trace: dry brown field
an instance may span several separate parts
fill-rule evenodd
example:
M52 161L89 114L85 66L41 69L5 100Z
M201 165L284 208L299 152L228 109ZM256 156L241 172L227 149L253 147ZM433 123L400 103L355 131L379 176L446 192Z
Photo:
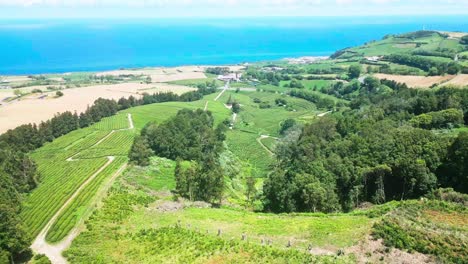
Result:
M62 90L65 96L58 98L53 98L50 96L44 99L38 99L37 96L29 96L21 100L17 100L10 103L1 102L0 111L0 134L8 130L24 124L33 123L39 123L51 118L57 113L68 111L75 111L79 113L83 111L97 99L101 97L109 99L118 99L122 97L127 97L131 95L138 97L145 92L152 93L166 91L170 91L179 94L194 90L194 88L178 85L160 84L121 83L123 84L100 85ZM5 91L0 94L2 100L5 95L10 96L12 94Z

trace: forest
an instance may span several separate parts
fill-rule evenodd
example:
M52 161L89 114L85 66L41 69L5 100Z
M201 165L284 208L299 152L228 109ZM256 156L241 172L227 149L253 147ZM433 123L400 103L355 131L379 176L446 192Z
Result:
M428 195L438 187L450 187L462 193L468 193L466 162L468 151L468 132L462 132L456 138L441 134L435 134L429 129L460 127L467 123L468 95L464 90L449 88L423 91L411 90L398 85L399 89L389 93L379 93L379 89L364 86L360 90L360 95L350 102L351 109L322 118L313 123L289 128L276 149L277 162L273 171L264 184L264 200L265 210L276 212L327 212L350 211L364 201L380 204L393 200L415 199Z

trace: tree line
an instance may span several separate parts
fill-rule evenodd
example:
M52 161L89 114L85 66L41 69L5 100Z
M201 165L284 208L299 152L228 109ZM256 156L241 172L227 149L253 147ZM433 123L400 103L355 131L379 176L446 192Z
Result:
M458 63L454 62L440 62L432 59L419 56L403 54L392 54L384 57L385 60L395 63L415 67L421 69L428 73L430 75L456 74L460 72L462 68Z

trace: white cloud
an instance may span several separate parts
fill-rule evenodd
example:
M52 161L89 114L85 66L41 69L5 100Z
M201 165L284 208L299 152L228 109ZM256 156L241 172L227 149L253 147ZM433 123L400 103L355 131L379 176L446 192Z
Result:
M363 0L0 0L0 15L13 16L24 12L23 16L39 14L39 10L53 15L52 9L61 10L54 13L59 13L65 11L77 16L80 9L84 17L94 12L93 16L104 17L118 10L119 14L131 13L132 10L138 10L142 13L147 12L147 16L153 16L157 17L164 16L295 16L352 15L433 14L468 14L468 0Z

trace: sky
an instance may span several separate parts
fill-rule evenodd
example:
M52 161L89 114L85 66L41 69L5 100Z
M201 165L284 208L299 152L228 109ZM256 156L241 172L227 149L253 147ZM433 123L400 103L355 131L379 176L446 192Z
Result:
M468 0L0 0L0 18L9 19L40 18L159 18L182 17L248 17L303 16L351 16L396 15L468 15Z

